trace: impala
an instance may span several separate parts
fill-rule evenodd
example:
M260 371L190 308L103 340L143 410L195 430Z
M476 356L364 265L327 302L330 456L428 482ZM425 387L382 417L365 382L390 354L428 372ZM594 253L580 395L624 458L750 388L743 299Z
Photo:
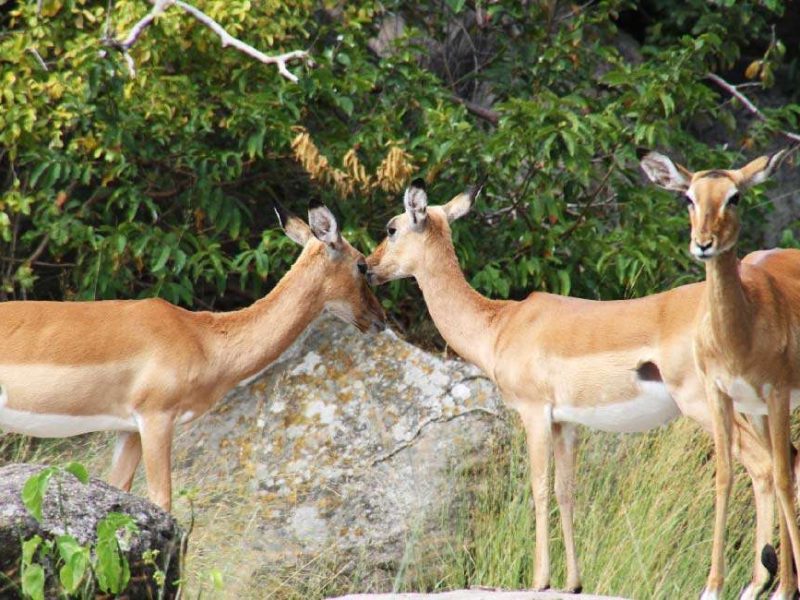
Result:
M114 485L129 491L140 458L144 460L149 499L168 511L171 505L171 443L175 426L198 418L239 382L263 370L282 353L325 308L362 330L383 327L383 310L365 282L365 258L340 235L335 218L325 206L310 209L308 225L300 219L276 209L287 236L304 247L294 265L267 296L247 308L229 313L191 312L159 299L85 302L9 302L0 304L0 429L40 437L63 437L101 430L119 431L109 481Z
M778 499L781 537L780 586L774 598L794 598L796 584L791 563L800 564L800 533L797 526L791 464L790 417L792 398L800 393L800 280L797 276L799 258L795 255L782 262L773 262L777 268L766 268L772 254L762 254L760 260L740 265L735 255L740 228L738 206L740 194L749 187L765 180L785 156L786 150L770 156L763 156L736 170L709 170L692 173L661 154L653 152L643 158L641 165L655 184L685 194L691 223L690 254L705 263L706 277L693 344L695 358L711 408L716 457L716 509L711 570L702 599L719 598L724 578L724 536L731 482L731 432L734 411L752 416L766 425L759 427L773 461L773 483Z
M693 284L641 299L622 301L594 301L535 292L522 301L501 301L485 298L468 285L459 266L451 238L450 223L469 212L477 191L459 194L443 206L428 206L423 180L416 180L404 195L405 213L392 218L387 225L388 236L367 259L369 281L379 284L406 276L417 279L433 321L449 346L467 360L479 366L498 386L507 404L518 411L527 436L536 524L534 588L549 588L550 578L548 517L550 457L555 456L555 493L560 510L567 562L567 590L579 592L581 584L573 531L576 425L612 432L640 432L665 424L681 413L698 421L705 429L711 431L711 417L692 358L691 343L696 307L703 295L703 284ZM750 594L755 595L770 582L775 569L771 546L773 501L769 455L746 419L734 418L735 450L753 480L757 511L756 553ZM766 546L769 570L758 560ZM763 258L764 265L771 265L781 254Z

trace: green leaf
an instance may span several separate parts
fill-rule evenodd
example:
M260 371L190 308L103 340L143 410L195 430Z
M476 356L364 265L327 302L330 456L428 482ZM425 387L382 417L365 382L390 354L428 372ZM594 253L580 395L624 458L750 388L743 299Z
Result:
M162 270L165 266L169 258L172 249L168 246L163 246L161 249L157 259L151 268L152 272L158 272Z
M23 546L22 563L24 567L31 564L35 553L42 541L42 538L38 535L34 535L33 537L23 542Z
M559 293L563 295L569 295L571 287L571 281L569 272L565 270L559 270L557 274L559 279L560 287Z
M223 588L223 577L222 572L215 568L209 571L209 579L213 586L215 590L221 592Z
M336 101L339 106L348 116L352 116L354 108L353 101L349 97L341 96L337 97Z
M49 162L42 161L32 170L29 181L32 188L36 186L36 184L46 168L49 166Z
M42 507L45 495L51 478L55 471L55 467L48 467L43 469L38 473L32 476L26 481L21 494L23 503L36 520L41 522L42 518Z
M90 558L90 553L89 549L82 546L71 535L64 535L58 537L56 541L60 557L64 563L59 572L59 578L63 586L68 593L74 593L77 589L84 578L86 574Z
M116 594L125 589L130 578L130 568L127 560L121 552L117 538L117 531L122 529L122 535L129 535L138 530L133 519L128 515L117 513L109 513L103 520L98 523L94 568L99 587L103 591Z
M447 5L450 7L453 12L457 14L461 12L466 3L466 0L446 0Z
M43 567L37 564L33 564L26 567L22 574L21 581L23 594L33 600L44 600L44 595L45 575Z
M81 483L86 484L88 483L89 479L88 471L81 463L77 462L71 462L65 466L64 470L74 475Z

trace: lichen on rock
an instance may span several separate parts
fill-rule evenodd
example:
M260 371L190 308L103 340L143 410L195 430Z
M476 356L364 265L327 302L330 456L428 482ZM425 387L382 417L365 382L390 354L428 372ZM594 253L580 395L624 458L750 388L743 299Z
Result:
M474 367L459 360L445 360L414 347L391 333L364 335L328 316L314 323L279 362L256 379L230 393L217 408L180 434L176 443L176 482L218 482L220 494L213 494L228 506L216 507L208 494L201 494L197 505L198 535L240 544L246 558L231 575L246 591L254 579L306 561L321 560L356 564L377 587L391 578L412 537L445 540L452 532L445 518L461 491L464 478L459 476L460 465L472 466L491 455L490 449L509 432L504 409L494 386ZM231 519L207 520L204 515L234 507L248 523L241 531L230 532Z

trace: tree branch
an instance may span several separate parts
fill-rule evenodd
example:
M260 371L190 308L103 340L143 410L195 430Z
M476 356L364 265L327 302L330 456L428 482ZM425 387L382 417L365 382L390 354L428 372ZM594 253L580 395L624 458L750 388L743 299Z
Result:
M464 106L467 110L469 112L487 121L496 127L499 120L499 113L453 94L451 96L451 100Z
M116 40L108 37L103 41L106 45L121 51L128 67L131 77L135 77L135 64L128 51L134 45L141 35L155 20L159 15L172 5L177 6L217 34L221 41L223 48L230 46L251 57L265 64L272 64L276 65L280 74L285 78L294 83L298 83L298 77L288 70L287 64L294 60L304 60L308 65L313 65L313 61L305 50L297 50L273 56L267 55L246 43L230 35L222 26L209 16L195 7L181 0L151 0L154 6L149 13L135 24L124 40Z
M713 73L708 73L706 77L740 101L745 108L758 119L764 122L769 121L765 114L746 97L743 93L739 91L738 86L729 83L724 79ZM796 142L800 142L800 134L795 133L780 129L776 131L787 138Z

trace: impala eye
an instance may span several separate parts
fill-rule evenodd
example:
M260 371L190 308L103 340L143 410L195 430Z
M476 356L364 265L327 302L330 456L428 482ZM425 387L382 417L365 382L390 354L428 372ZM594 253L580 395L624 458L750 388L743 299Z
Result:
M694 202L690 196L686 195L684 196L684 200L686 204L689 208L692 208L694 206Z
M738 191L735 193L728 199L727 204L728 205L736 206L739 202L740 198L740 194Z
M368 267L367 266L366 262L362 260L357 263L358 270L361 275L366 275Z
M388 226L387 227L387 232L390 237L393 236L396 232L396 227L390 225Z

